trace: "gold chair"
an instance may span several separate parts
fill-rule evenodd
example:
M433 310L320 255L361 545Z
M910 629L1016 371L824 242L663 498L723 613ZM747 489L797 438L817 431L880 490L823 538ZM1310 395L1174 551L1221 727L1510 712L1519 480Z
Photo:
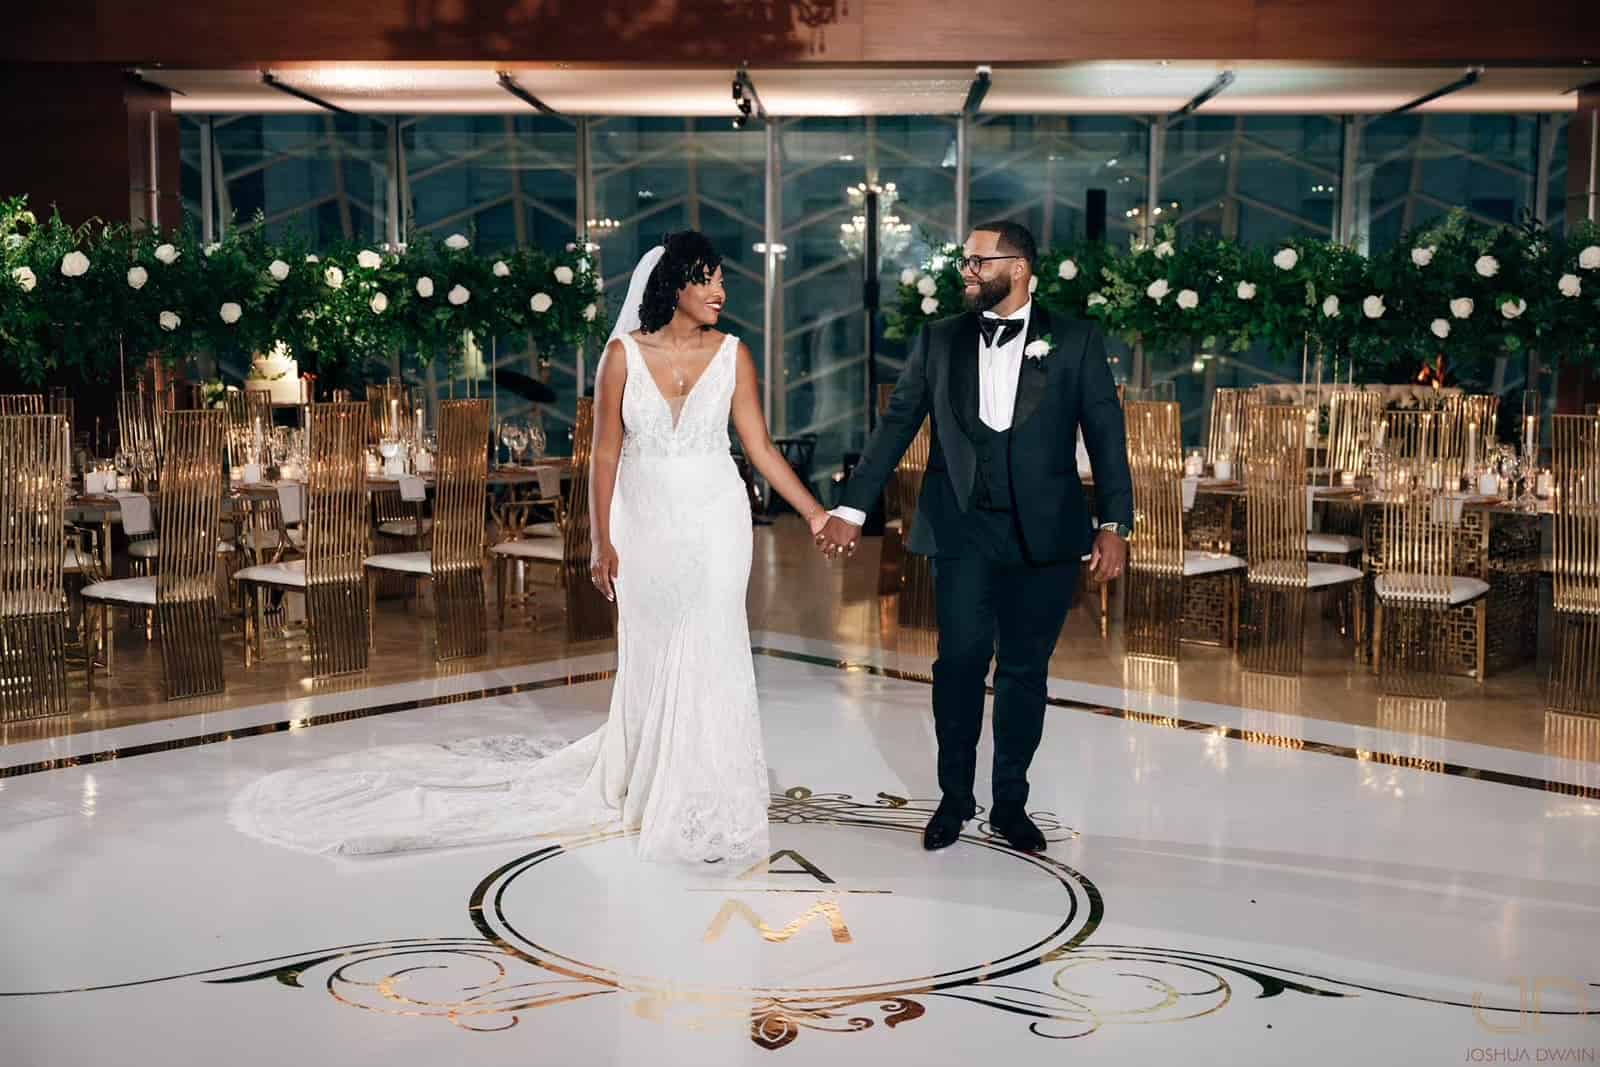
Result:
M490 549L495 564L499 616L503 627L508 571L513 564L541 564L555 569L558 587L564 592L568 638L574 641L605 639L615 633L615 619L612 605L593 585L590 568L592 540L588 499L594 422L593 398L578 398L575 417L570 481L566 496L566 520L559 540L546 537L531 537L501 542Z
M373 444L385 439L397 439L409 437L412 424L411 391L403 382L391 381L384 383L372 383L367 386L366 395L370 410L370 439Z
M1247 431L1250 410L1259 405L1259 399L1253 391L1246 389L1218 388L1213 390L1207 436L1207 462L1214 466L1220 457L1232 463L1231 478L1243 479L1248 443Z
M44 398L43 394L0 394L0 416L23 415L37 415L45 413Z
M1552 571L1555 641L1547 702L1550 710L1600 716L1600 414L1554 416L1552 422L1552 470L1555 486Z
M158 574L97 582L83 589L84 602L97 610L108 675L114 667L114 640L109 614L117 606L153 609L156 633L160 636L166 696L169 700L221 691L224 687L215 574L223 479L221 461L224 438L223 412L215 410L167 411L162 417L163 456L160 474L163 535L160 540ZM87 678L92 689L95 656L87 656Z
M1135 508L1134 531L1129 544L1125 614L1125 650L1127 654L1177 660L1183 630L1186 582L1220 582L1227 617L1220 622L1225 644L1231 644L1238 611L1238 572L1246 567L1245 561L1230 554L1186 550L1183 515L1181 412L1177 403L1135 401L1126 406L1129 465L1133 480Z
M1381 394L1365 390L1341 389L1333 392L1329 399L1327 468L1329 484L1339 484L1341 474L1350 474L1359 477L1366 469L1368 452L1375 440L1378 423L1382 416L1384 400Z
M368 554L365 448L369 432L369 407L363 403L312 404L308 416L310 452L304 494L303 559L265 563L243 569L232 576L246 591L245 665L262 655L264 620L262 594L265 588L304 594L313 675L320 678L367 670L370 648L370 604L364 584L364 561Z
M375 607L377 574L384 572L432 581L435 605L436 656L440 661L482 655L487 651L483 574L489 404L482 400L445 401L440 407L438 458L435 479L433 540L431 552L415 551L372 555L365 560L370 613Z
M1246 493L1248 558L1246 608L1242 614L1239 645L1245 670L1291 675L1299 673L1303 658L1306 595L1358 582L1362 572L1348 565L1308 561L1309 497L1305 440L1309 408L1273 405L1250 409L1246 447L1249 469Z
M1499 397L1491 395L1453 395L1445 398L1443 436L1440 450L1446 487L1454 490L1467 470L1476 470L1496 440ZM1475 427L1474 440L1475 456L1467 453L1468 426Z
M79 563L74 547L72 560L64 560L63 526L64 479L67 463L66 419L58 415L12 414L0 416L0 521L6 533L0 539L0 724L67 713L68 709L65 655L67 603L63 583L63 562Z

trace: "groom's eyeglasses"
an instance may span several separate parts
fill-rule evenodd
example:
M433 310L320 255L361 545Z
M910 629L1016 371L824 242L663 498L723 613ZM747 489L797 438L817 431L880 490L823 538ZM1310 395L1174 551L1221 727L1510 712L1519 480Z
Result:
M957 258L954 262L961 271L976 274L980 273L985 263L995 261L1023 258L1017 255L1006 255L988 256L971 255Z

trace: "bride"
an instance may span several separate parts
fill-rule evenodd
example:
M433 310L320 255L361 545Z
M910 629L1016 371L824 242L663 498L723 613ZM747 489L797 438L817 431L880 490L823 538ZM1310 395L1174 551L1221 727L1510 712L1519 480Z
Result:
M519 735L368 749L266 776L245 788L231 804L231 821L246 833L289 847L325 853L374 853L499 842L546 834L620 827L637 832L639 856L662 862L766 858L769 793L745 607L752 548L750 501L730 454L729 416L753 465L817 532L827 515L769 440L752 353L737 338L716 329L726 298L719 254L702 234L688 231L670 235L641 259L597 372L590 493L593 581L618 607L618 665L605 726L568 746Z

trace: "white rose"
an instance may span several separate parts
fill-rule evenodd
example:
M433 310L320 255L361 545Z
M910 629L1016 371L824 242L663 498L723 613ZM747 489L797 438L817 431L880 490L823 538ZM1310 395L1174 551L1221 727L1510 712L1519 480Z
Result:
M577 246L575 243L570 242L566 244L565 249L570 252L576 250Z
M17 285L25 292L30 292L36 287L37 279L33 271L28 266L19 266L12 271L12 276Z
M204 246L202 250L205 257L210 258L222 247L220 242L213 242Z
M1587 270L1600 269L1600 246L1591 245L1581 250L1578 261L1580 268Z
M1470 298L1461 297L1451 300L1449 306L1452 315L1458 319L1467 319L1472 315L1474 308L1474 301Z
M1558 281L1558 289L1563 296L1571 298L1581 295L1581 281L1578 276L1569 273L1563 275Z
M930 276L923 276L917 282L917 290L919 294L925 297L930 297L936 294L937 290L937 282Z
M20 234L13 233L6 236L5 241L5 246L10 249L15 249L21 247L24 242L24 237Z
M308 254L305 258L305 262L309 264L315 264L320 262L320 257L314 254Z
M598 314L598 306L594 303L589 303L583 310L582 314L585 321L591 322L595 320Z
M1146 292L1147 296L1159 303L1163 301L1165 297L1170 291L1170 284L1164 279L1157 279L1148 286Z
M1028 287L1029 294L1033 294L1036 290L1038 286L1038 276L1030 276Z
M144 285L148 282L148 271L141 266L133 266L127 273L127 283L129 287L135 290L142 289Z
M454 251L458 251L466 249L470 243L467 237L458 233L449 236L444 243L447 248Z
M464 287L458 284L453 287L447 294L447 299L449 303L455 306L461 306L468 302L470 298L470 292Z
M1059 266L1058 270L1058 274L1061 279L1069 281L1073 280L1079 275L1079 268L1075 261L1068 259L1064 259Z
M1473 267L1479 275L1485 278L1491 278L1498 274L1500 267L1497 259L1493 256L1485 255L1478 258Z
M162 329L169 332L176 330L181 322L179 316L175 313L171 311L162 311L159 315L159 324Z
M530 306L533 311L541 314L546 312L553 306L553 299L546 293L541 292L535 294L530 301Z
M1413 264L1420 268L1428 266L1433 260L1436 250L1435 246L1421 246L1412 249L1410 254Z
M154 255L157 260L164 265L171 265L181 256L178 251L171 243L163 243L155 249Z
M1041 338L1030 342L1025 346L1024 355L1031 358L1040 359L1050 354L1052 346L1049 342Z
M222 304L219 310L220 319L227 325L232 325L238 322L242 315L242 308L238 303L229 301Z
M930 263L930 270L935 273L942 272L948 266L948 261L947 257L941 255L933 257Z
M936 297L928 296L923 299L921 303L921 309L924 314L929 315L935 314L939 307L939 303Z
M1526 310L1526 301L1519 299L1507 299L1500 305L1502 316L1508 320L1513 320L1521 316Z
M1187 310L1191 310L1199 306L1199 297L1197 292L1191 289L1183 289L1178 293L1177 300L1177 304L1180 309Z
M1369 295L1364 299L1362 307L1364 315L1370 319L1377 319L1382 317L1386 310L1383 298L1378 295Z
M1163 241L1156 246L1154 250L1155 256L1159 259L1169 258L1175 254L1175 249L1172 243L1168 241Z
M1255 284L1247 281L1240 281L1237 287L1237 295L1240 300L1250 301L1254 299L1257 294L1257 288Z
M324 281L329 288L337 290L343 285L345 276L342 270L336 266L329 266L324 273Z
M1292 248L1283 248L1274 255L1273 262L1278 269L1286 271L1291 270L1298 264L1299 257L1297 251Z
M1329 295L1322 304L1322 310L1325 317L1334 318L1338 316L1340 312L1340 302L1337 296L1333 295Z
M416 290L419 296L424 299L431 298L434 294L434 282L430 277L424 276L418 279L416 283Z
M362 268L370 270L379 268L382 264L382 258L377 252L369 250L364 250L358 253L357 258L358 265Z
M496 261L493 266L492 271L494 276L502 278L509 276L511 272L509 266L503 261Z
M388 297L381 291L374 294L369 302L369 306L374 314L382 314L387 308L389 304Z
M589 259L586 257L582 257L577 261L576 268L580 272L589 270L591 265Z
M71 251L64 256L61 265L61 272L65 277L73 278L81 276L89 270L90 260L80 251Z
M1434 336L1442 340L1447 338L1451 331L1451 325L1445 318L1436 318L1431 323L1430 328Z
M917 279L917 273L911 268L905 268L900 275L900 285L908 287L914 285Z
M1086 301L1086 306L1090 307L1107 304L1107 298L1102 294L1097 292L1089 295Z
M289 264L281 260L275 259L268 267L269 275L276 281L282 282L287 279L290 272Z
M555 268L553 272L553 276L558 283L564 285L571 285L575 276L572 268L564 265Z

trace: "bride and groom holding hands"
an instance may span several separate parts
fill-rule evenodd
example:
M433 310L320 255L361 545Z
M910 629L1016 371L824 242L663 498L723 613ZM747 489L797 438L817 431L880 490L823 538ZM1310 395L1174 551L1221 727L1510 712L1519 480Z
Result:
M885 414L831 514L823 509L767 436L755 361L743 342L716 329L726 301L720 257L703 234L675 233L641 259L597 373L590 493L593 583L618 607L618 661L607 720L599 730L565 747L517 736L368 749L266 776L240 792L231 810L236 826L263 839L316 852L366 853L496 842L605 825L636 831L641 857L672 861L766 859L769 793L745 603L753 548L749 501L731 455L730 422L751 464L808 523L819 547L832 558L854 552L867 514L925 419L932 417L932 448L907 548L932 557L939 635L932 696L941 800L922 837L930 851L952 845L977 811L975 783L987 677L995 665L991 828L1017 849L1043 851L1046 840L1027 814L1029 768L1043 730L1048 664L1084 566L1101 582L1121 575L1134 513L1122 415L1100 331L1091 323L1053 316L1030 298L1037 246L1024 226L999 221L974 228L960 256L966 312L928 325L916 338ZM1076 473L1080 429L1092 464L1096 498L1091 508Z

